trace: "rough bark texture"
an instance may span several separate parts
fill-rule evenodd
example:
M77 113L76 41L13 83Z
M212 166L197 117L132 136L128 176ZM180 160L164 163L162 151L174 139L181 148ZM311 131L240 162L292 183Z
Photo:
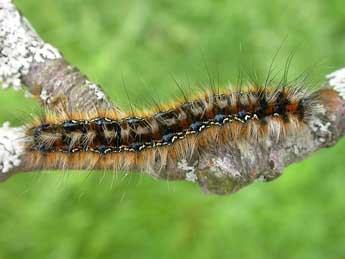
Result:
M96 108L110 108L112 105L105 94L100 87L91 82L74 67L67 62L59 51L49 44L44 42L37 34L27 20L17 10L10 0L0 0L0 80L3 88L13 87L17 90L21 89L23 84L27 86L30 93L35 96L45 105L49 108L53 108L60 105L67 106L68 109L75 110L91 111Z
M163 170L154 170L148 174L155 177L172 180L176 179L197 182L207 192L219 194L228 194L236 191L256 180L270 181L280 176L286 166L304 159L311 154L321 148L334 145L344 134L345 128L345 90L345 70L340 70L328 77L328 85L320 90L320 107L307 127L305 127L297 134L287 136L278 142L270 136L255 143L229 141L229 145L222 147L215 146L203 151L199 157L188 160L170 161ZM21 88L21 84L27 85L30 93L38 97L43 104L51 108L55 108L63 104L72 109L82 109L86 111L94 109L113 107L99 86L92 83L75 68L66 62L60 53L50 45L43 42L33 30L27 21L18 12L13 4L8 0L0 0L0 81L5 89L11 85L17 89ZM25 164L28 155L20 148L16 149L9 143L9 139L18 146L23 145L23 128L10 129L6 123L0 133L0 181L5 179L14 174L28 170L34 170Z
M92 111L97 109L108 109L113 107L106 96L103 92L100 87L95 84L90 82L87 77L80 73L78 69L72 66L63 58L48 60L44 62L33 62L30 66L29 73L22 76L22 82L29 87L30 92L39 98L46 107L53 109L63 105L69 110L76 111Z

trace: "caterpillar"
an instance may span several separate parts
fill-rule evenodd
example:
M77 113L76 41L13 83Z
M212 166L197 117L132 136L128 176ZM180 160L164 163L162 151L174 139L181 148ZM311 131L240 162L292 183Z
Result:
M242 141L253 143L260 141L268 136L278 142L289 134L295 134L304 127L308 127L314 108L318 102L318 96L310 93L303 87L285 85L278 87L251 86L244 89L232 89L225 91L207 91L190 100L179 101L158 110L141 112L135 115L129 114L120 116L116 111L98 111L94 114L87 114L80 112L69 112L63 111L59 113L48 112L42 118L27 126L26 134L28 138L25 149L30 153L32 167L46 169L99 169L122 170L145 170L157 174L163 171L168 172L176 167L176 160L196 161L202 152L210 148L219 147Z

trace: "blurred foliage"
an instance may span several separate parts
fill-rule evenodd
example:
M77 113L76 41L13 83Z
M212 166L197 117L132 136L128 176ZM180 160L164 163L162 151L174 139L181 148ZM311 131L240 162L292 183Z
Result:
M15 176L0 186L0 258L199 258L345 258L345 187L344 160L345 141L341 141L336 147L318 152L308 159L287 169L281 178L268 184L256 183L231 196L221 197L204 195L198 186L190 183L158 181L143 175L131 174L54 172L41 174L26 174ZM108 94L123 107L128 108L130 102L138 107L149 106L153 101L163 103L181 94L173 79L180 81L184 88L207 84L209 76L221 85L236 81L241 67L248 71L255 69L258 74L265 75L276 51L283 45L276 62L278 68L283 65L290 52L294 52L294 60L290 70L292 77L312 66L311 87L322 84L324 75L344 65L345 51L345 10L343 0L278 1L258 0L192 0L186 1L150 0L16 0L17 5L45 40L59 48L68 60L104 87ZM25 99L22 92L0 91L0 122L8 120L14 125L23 124L29 111L33 113L39 109L33 100Z

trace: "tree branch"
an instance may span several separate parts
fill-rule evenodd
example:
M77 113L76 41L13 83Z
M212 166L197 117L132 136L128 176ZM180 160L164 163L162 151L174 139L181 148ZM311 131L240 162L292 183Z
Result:
M87 77L81 74L78 69L70 65L56 48L45 42L39 37L25 17L21 15L13 4L8 0L0 0L0 45L1 49L0 60L0 81L4 89L12 86L15 90L20 90L23 84L27 86L30 93L36 97L44 105L51 109L61 105L66 105L69 110L78 110L89 111L96 108L108 108L115 107L109 102L108 98L98 85L88 80Z
M277 136L268 136L264 139L254 142L229 141L228 145L221 147L214 145L203 151L197 157L185 158L181 157L175 161L166 161L163 165L161 160L148 173L152 176L170 180L177 179L198 182L205 191L218 194L225 194L234 192L256 180L270 181L280 176L284 168L291 164L302 160L321 148L332 146L345 134L345 69L334 72L327 77L327 84L314 94L320 96L317 106L309 124L302 128L298 134L291 134L277 140ZM66 104L72 110L108 109L113 107L100 87L92 83L75 68L66 62L59 51L39 38L25 18L19 14L14 5L8 0L0 0L0 78L3 88L13 87L18 90L25 84L32 95L36 96L41 103L52 109ZM23 148L25 141L24 127L11 128L7 122L0 130L0 180L5 180L10 176L19 172L41 170L36 168L29 167L27 162L31 159L29 154ZM52 163L53 170L56 163Z

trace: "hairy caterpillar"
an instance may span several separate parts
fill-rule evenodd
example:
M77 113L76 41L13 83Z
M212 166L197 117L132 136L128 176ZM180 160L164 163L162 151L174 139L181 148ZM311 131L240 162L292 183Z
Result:
M278 142L289 134L295 134L303 128L308 126L318 102L318 96L309 93L303 87L285 86L270 88L259 86L252 86L243 90L239 89L220 92L212 91L206 92L191 100L181 101L157 111L140 113L135 116L129 115L120 117L115 111L100 111L95 114L87 114L75 112L48 113L27 128L28 141L26 147L27 151L32 153L32 166L36 168L87 169L139 170L148 170L152 172L169 171L177 161L184 159L188 161L197 160L200 153L215 145L220 147L236 142L245 141L254 143L268 136Z
M285 74L282 81L275 86L269 78L264 85L254 84L244 87L205 91L195 97L184 99L152 111L121 113L115 108L95 108L88 111L79 111L63 105L64 101L58 101L54 111L49 110L42 116L37 118L32 122L11 132L5 133L10 129L3 129L2 133L6 138L8 148L11 140L15 140L16 156L8 156L18 165L16 170L29 171L48 169L66 170L70 169L122 171L134 172L138 171L147 172L155 177L172 180L178 179L196 182L207 192L222 194L232 193L256 180L272 180L280 176L285 167L302 159L321 148L334 145L345 132L344 70L340 70L328 76L328 83L323 87L315 91L308 91L305 81L298 81L287 82ZM13 173L7 170L4 179Z

